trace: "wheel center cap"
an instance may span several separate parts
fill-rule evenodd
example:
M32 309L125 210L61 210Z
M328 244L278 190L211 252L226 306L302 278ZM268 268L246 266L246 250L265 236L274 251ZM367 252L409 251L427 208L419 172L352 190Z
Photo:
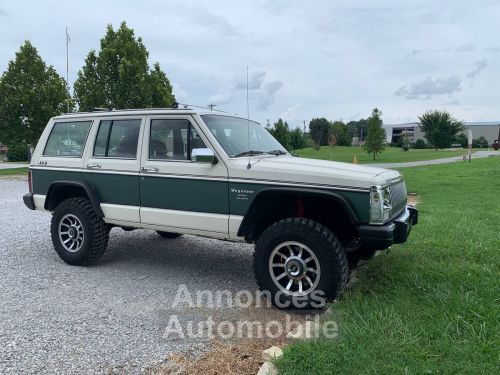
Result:
M77 237L77 231L74 227L70 227L68 232L69 236L73 239Z
M301 258L294 256L292 256L287 259L285 263L285 269L288 275L292 278L300 279L304 276L307 270L306 266L304 262Z

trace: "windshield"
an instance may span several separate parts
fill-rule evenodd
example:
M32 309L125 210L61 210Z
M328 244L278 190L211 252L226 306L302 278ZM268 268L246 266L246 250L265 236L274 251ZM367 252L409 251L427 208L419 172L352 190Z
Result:
M286 153L286 149L262 126L258 123L253 121L249 121L249 127L247 127L248 123L247 119L238 118L230 116L212 115L201 115L202 118L219 143L230 157L234 157L243 154L255 154L273 152L279 154ZM248 135L251 137L248 142Z

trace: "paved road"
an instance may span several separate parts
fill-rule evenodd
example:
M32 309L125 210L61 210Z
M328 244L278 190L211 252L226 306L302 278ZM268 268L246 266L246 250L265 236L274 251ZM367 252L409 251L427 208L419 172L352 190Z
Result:
M162 239L154 232L145 230L126 232L118 228L112 230L108 252L98 265L90 267L76 267L67 265L61 261L53 250L49 232L50 214L30 211L23 205L21 197L26 190L26 180L0 178L0 279L0 374L37 373L105 373L115 367L127 373L141 372L141 367L162 360L169 352L199 349L203 342L161 339L160 327L165 328L165 318L162 311L171 307L179 284L185 283L190 291L199 290L247 289L252 290L256 288L251 267L251 246L189 236L173 240Z
M462 156L445 158L423 161L407 162L401 163L389 163L367 164L363 165L367 165L385 168L399 168L420 166L429 165L444 164L456 162L463 161L463 154ZM500 151L478 151L472 154L472 159L482 158L494 156L500 156Z

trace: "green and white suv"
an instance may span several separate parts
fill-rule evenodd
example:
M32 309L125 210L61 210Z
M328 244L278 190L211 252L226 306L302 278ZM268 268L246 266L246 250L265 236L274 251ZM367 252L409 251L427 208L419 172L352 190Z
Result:
M50 120L35 149L29 171L29 193L23 197L26 207L52 213L51 236L56 251L66 263L82 266L96 261L105 253L111 227L154 229L163 237L174 238L186 233L226 240L255 243L254 270L259 287L285 300L300 296L308 302L318 290L328 299L338 298L346 285L350 266L355 266L358 260L395 243L405 242L418 217L417 209L407 206L406 187L401 175L395 171L343 163L308 159L291 156L259 123L214 111L199 111L191 109L150 109L81 113L58 116Z

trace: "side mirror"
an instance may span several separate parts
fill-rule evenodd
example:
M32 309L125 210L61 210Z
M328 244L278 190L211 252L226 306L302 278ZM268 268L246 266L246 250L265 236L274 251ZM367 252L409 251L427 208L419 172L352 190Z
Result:
M194 148L191 153L191 160L192 162L205 163L215 164L217 163L217 159L215 157L213 150L209 148Z

